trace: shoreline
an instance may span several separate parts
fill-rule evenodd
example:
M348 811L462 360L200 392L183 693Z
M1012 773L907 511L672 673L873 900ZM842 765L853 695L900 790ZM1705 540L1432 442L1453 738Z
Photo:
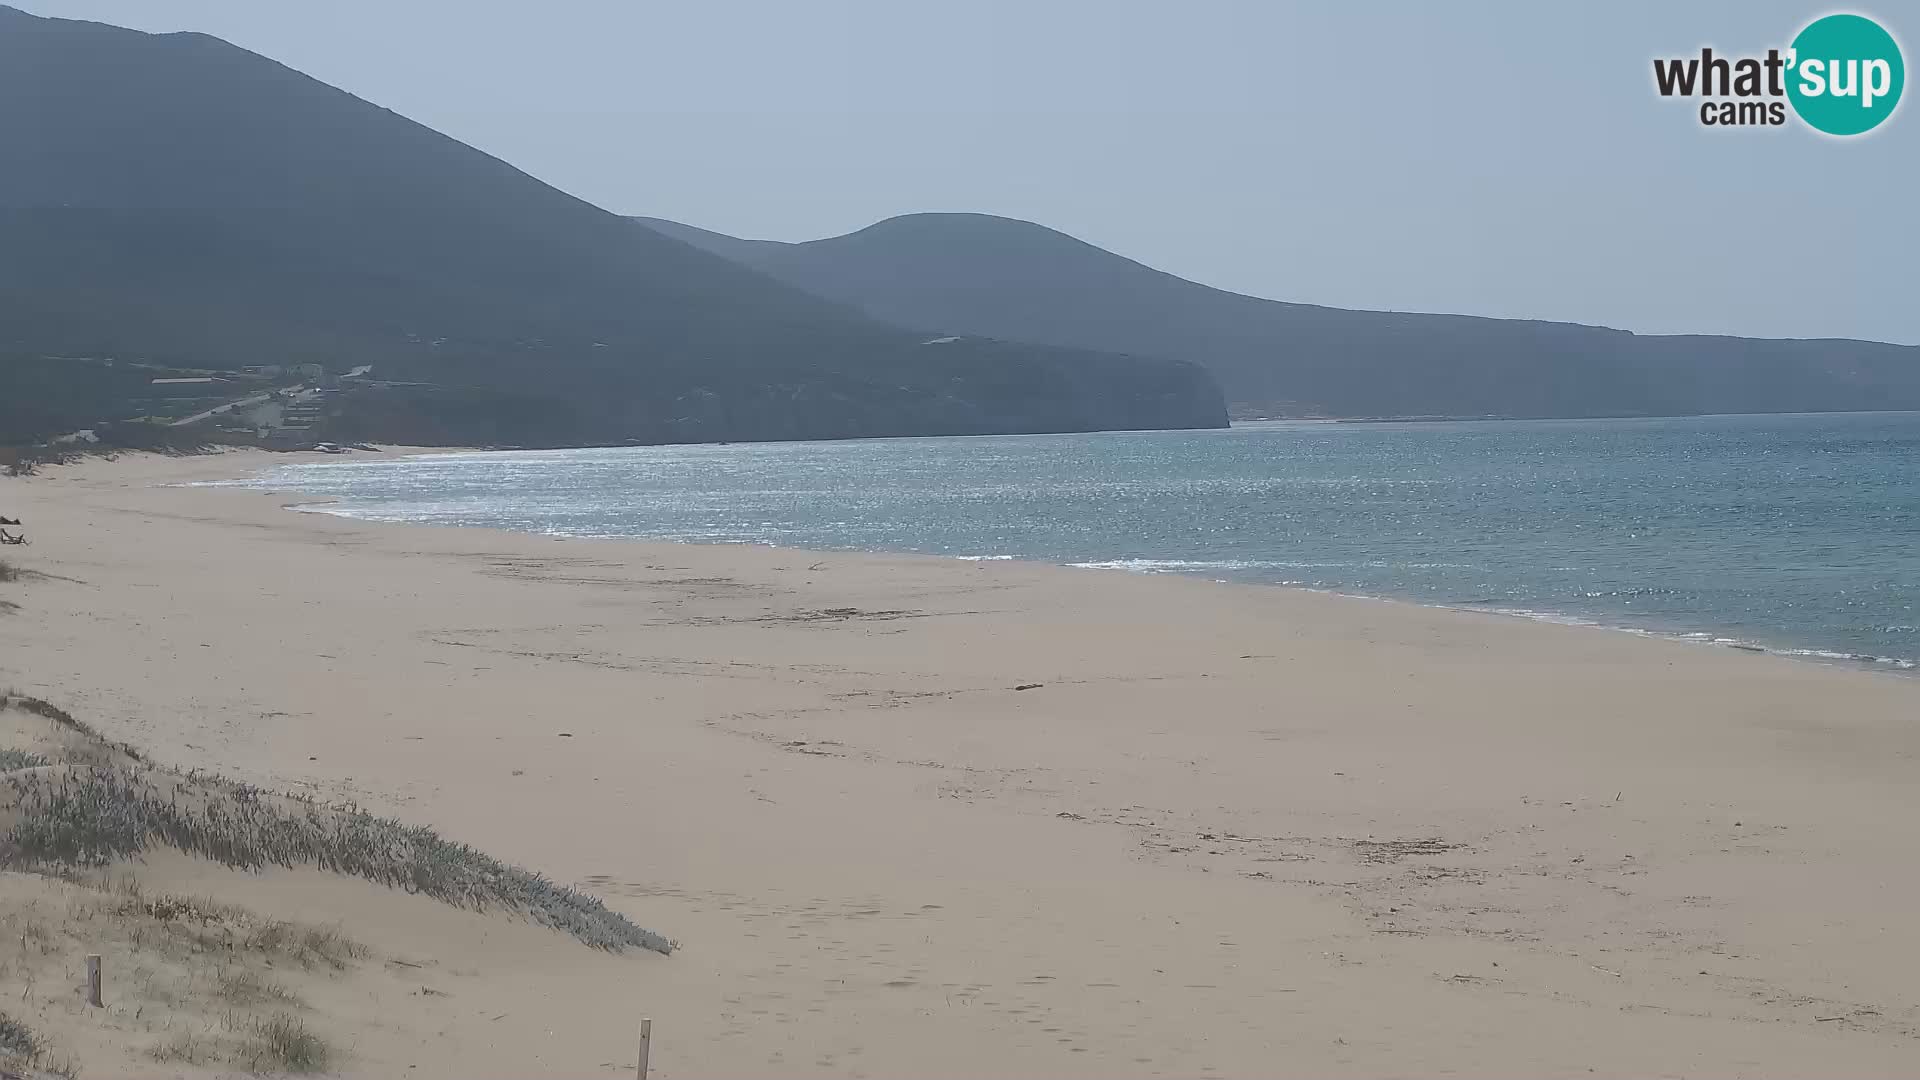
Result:
M1382 1075L1452 1071L1541 1076L1648 1073L1890 1075L1911 1063L1920 1023L1901 958L1920 946L1908 909L1920 879L1906 823L1920 807L1920 684L1908 678L1463 611L1167 575L1091 575L1048 564L650 541L565 539L479 528L421 529L285 509L284 496L255 490L154 486L253 466L228 457L95 462L0 487L35 533L14 562L59 576L6 591L22 610L0 616L0 674L170 763L392 813L584 889L683 947L641 967L523 949L442 984L455 1014L477 1010L491 978L519 987L518 1041L500 1028L465 1059L419 1058L427 1075L591 1074L631 1053L630 1016L652 1015L661 1075ZM381 1023L423 1032L441 1021L398 1009Z
M637 535L563 534L507 529L526 535L560 537L576 540L755 546L795 552L810 551L977 561L1011 561L1076 570L1095 570L1194 578L1226 585L1299 590L1333 596L1411 605L1430 609L1502 616L1553 625L1588 628L1686 645L1710 646L1838 668L1920 678L1920 658L1881 655L1831 648L1822 642L1786 643L1731 635L1736 632L1708 626L1657 627L1564 611L1508 606L1495 602L1427 600L1412 594L1358 592L1291 581L1272 581L1211 576L1212 570L1125 566L1120 563L1169 561L1148 559L1096 560L1065 562L1018 554L950 555L888 548L810 547L755 541L664 539ZM328 515L372 524L464 528L499 528L424 521L385 519L345 509L327 509L342 504L340 496L324 496L305 502L287 503L287 510ZM495 452L480 448L426 448L382 447L402 458ZM277 491L264 483L263 473L248 478L234 477L202 482L197 486L225 486L257 491ZM324 466L352 463L323 460L298 463Z

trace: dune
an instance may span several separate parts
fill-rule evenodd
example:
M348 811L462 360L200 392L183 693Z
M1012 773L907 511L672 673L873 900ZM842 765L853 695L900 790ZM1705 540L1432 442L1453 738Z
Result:
M41 577L0 587L0 684L51 702L165 769L198 770L431 828L580 890L680 947L609 954L508 912L483 913L307 866L234 869L160 849L124 866L145 895L191 896L338 935L364 951L340 967L273 961L342 1076L616 1075L632 1068L637 1018L654 1018L654 1076L864 1076L1891 1075L1910 1071L1920 1023L1903 960L1920 945L1909 902L1920 880L1907 825L1920 801L1920 680L1718 648L1384 601L1021 563L559 539L482 530L387 526L287 510L288 495L172 484L251 473L272 459L245 454L96 461L0 484L5 513L26 519L34 545L8 557ZM156 1006L136 1018L72 1003L82 937L60 926L35 969L36 1021L95 1077L153 1073L145 1041L113 1034L190 1006ZM117 893L9 875L0 894L54 908L115 903Z
M422 830L355 810L153 766L139 750L106 740L84 722L41 698L5 693L0 700L0 931L20 948L0 961L6 980L20 984L0 1019L0 1062L9 1071L75 1080L82 1072L138 1075L171 1066L265 1073L325 1073L341 1061L398 1068L417 1048L387 1038L398 996L485 999L506 1010L512 1002L475 989L478 967L443 967L442 959L498 956L498 921L535 924L603 952L671 952L671 942L608 911L597 901ZM472 1035L429 1058L429 1073L495 1067L459 1051Z

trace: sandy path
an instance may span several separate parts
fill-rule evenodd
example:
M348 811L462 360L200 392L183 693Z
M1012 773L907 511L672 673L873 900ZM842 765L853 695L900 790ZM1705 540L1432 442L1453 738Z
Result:
M258 459L97 462L0 487L5 513L26 517L36 544L15 560L66 578L8 588L23 610L0 618L0 680L56 700L167 761L347 798L411 818L583 886L686 946L672 958L481 957L474 1000L513 998L551 1034L535 1058L498 1044L408 1075L611 1074L604 1063L631 1060L628 1017L657 1018L656 1075L1589 1075L1897 1075L1920 1066L1920 1002L1912 988L1920 783L1920 681L1598 631L1290 591L1027 565L578 540L365 524L286 510L269 494L155 487L159 480L240 472Z

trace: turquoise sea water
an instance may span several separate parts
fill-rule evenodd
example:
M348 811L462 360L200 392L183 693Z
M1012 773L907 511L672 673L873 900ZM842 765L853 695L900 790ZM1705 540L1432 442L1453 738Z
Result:
M1912 671L1920 650L1920 413L1621 420L1358 424L1271 422L1214 431L649 447L334 460L288 465L250 483L337 499L325 511L374 520L502 527L549 534L917 552L969 558L1025 558L1121 571L1194 573L1217 578L1304 586L1565 619Z

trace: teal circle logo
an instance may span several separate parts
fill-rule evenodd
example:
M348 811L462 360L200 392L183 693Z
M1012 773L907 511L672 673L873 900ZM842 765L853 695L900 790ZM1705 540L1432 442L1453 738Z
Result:
M1897 107L1904 85L1904 62L1898 45L1890 33L1873 20L1854 14L1833 14L1818 19L1803 28L1791 44L1787 95L1797 115L1812 128L1833 136L1861 135L1883 123Z

